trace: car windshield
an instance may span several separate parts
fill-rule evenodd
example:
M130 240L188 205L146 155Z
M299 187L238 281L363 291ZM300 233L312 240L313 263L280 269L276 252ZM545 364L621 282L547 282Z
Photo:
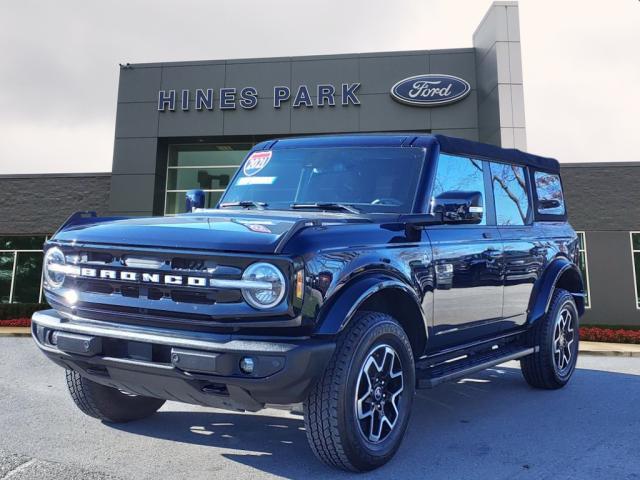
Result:
M412 210L426 152L425 148L391 147L334 147L328 148L299 148L252 152L220 201L220 207L235 206L275 209L317 209L349 212L380 213L408 213Z

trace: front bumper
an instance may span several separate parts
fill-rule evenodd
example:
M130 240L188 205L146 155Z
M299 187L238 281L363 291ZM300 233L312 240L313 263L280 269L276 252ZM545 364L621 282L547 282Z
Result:
M134 394L227 409L257 411L266 404L289 404L303 401L316 380L323 372L335 348L335 342L310 338L248 337L126 325L83 318L62 316L54 309L34 313L32 320L32 335L39 348L54 362L66 368L72 369L96 382ZM252 373L245 373L240 368L240 361L245 357L252 358L254 367Z

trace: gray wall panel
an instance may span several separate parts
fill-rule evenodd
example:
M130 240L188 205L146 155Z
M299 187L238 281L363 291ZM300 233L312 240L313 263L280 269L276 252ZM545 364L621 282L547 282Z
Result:
M377 93L389 95L390 88L397 82L408 77L426 73L429 73L429 56L426 52L421 54L403 55L391 55L376 57L361 57L359 61L360 69L360 77L363 83L358 93L365 94Z
M625 325L640 325L640 311L636 307L636 296L633 279L632 257L630 244L629 233L620 231L586 231L586 239L588 260L589 280L591 291L591 307L582 319L582 324Z
M499 144L500 132L500 116L497 84L494 89L486 96L478 100L479 104L478 111L478 127L480 134L481 141L494 144ZM488 141L493 135L497 135L496 140L494 141Z
M309 108L303 107L291 110L291 133L321 133L344 132L357 132L359 129L359 113L360 107L356 105L352 105L345 107L338 105L333 107L329 106ZM316 106L316 98L313 96L313 102Z
M478 60L481 60L496 41L509 41L508 16L513 23L513 14L507 16L507 8L505 4L509 3L516 7L515 21L518 21L517 14L517 2L494 2L485 15L473 35L473 44L478 52ZM519 30L512 29L511 33L519 38Z
M509 71L512 83L517 84L523 84L523 78L522 67L521 50L520 45L513 42L509 42L508 44L509 52L508 50L509 62Z
M120 175L113 174L111 178L111 193L109 207L111 211L125 212L130 211L146 212L147 215L152 215L153 211L155 190L156 176L152 174L138 175Z
M361 96L362 103L360 107L360 131L368 132L373 131L428 130L431 126L430 118L431 112L429 108L409 108L394 101L392 99L388 92L379 94L365 95Z
M161 67L149 68L137 68L124 68L120 69L120 73L118 93L118 102L153 102L157 101L158 91L160 87L161 77Z
M216 105L213 111L205 110L197 111L192 105L190 110L185 112L181 110L159 112L158 137L168 137L222 135L224 130L223 127L223 113L218 107L216 98Z
M472 89L476 88L475 53L443 53L441 54L432 54L429 59L430 63L430 72L436 74L447 74L457 76L463 78L470 84Z
M116 138L114 145L114 154L113 171L123 174L154 174L156 171L156 155L158 142L157 138Z
M478 99L480 124L479 125L480 141L526 150L526 136L523 131L524 127L524 102L523 98L520 44L518 21L518 6L516 2L493 2L473 36L473 43L476 50L476 66L479 95ZM494 121L496 112L498 112L498 122Z
M178 91L184 89L189 89L193 92L195 89L202 88L200 89L212 88L217 89L224 86L225 82L225 62L210 62L213 64L186 67L180 66L164 66L162 74L162 89L174 89ZM217 101L217 90L215 94Z
M495 44L494 44L483 58L476 64L477 74L477 88L480 99L484 100L498 86L498 71L496 63L497 54Z
M442 107L433 108L431 112L431 125L433 129L456 128L478 128L478 122L477 95L475 91L471 91L469 95L461 101Z
M158 119L157 102L151 103L119 103L117 108L115 134L116 138L135 137L158 137Z
M277 134L288 134L291 130L291 109L287 107L277 109L273 108L271 99L265 99L263 102L259 103L255 109L251 110L238 109L233 111L224 111L224 135L243 135L264 134L268 135Z
M311 90L312 95L314 94L318 84L324 83L333 84L338 88L343 83L352 83L360 81L359 68L359 60L357 56L352 56L347 58L342 58L319 60L301 60L293 61L291 67L291 78L292 98L295 93L295 89L302 84L307 85Z
M524 100L523 86L520 84L511 84L512 106L512 117L513 127L518 128L525 128Z
M291 62L270 62L248 63L234 63L226 65L226 78L225 85L228 87L234 87L239 89L248 86L255 87L258 91L259 98L273 98L273 90L274 86L289 86L291 78Z

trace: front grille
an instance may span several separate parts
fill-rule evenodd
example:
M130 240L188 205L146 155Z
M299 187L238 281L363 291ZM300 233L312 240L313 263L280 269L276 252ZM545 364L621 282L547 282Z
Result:
M288 322L299 314L292 311L288 301L284 301L277 307L267 312L257 311L245 302L240 288L231 282L242 280L242 272L251 264L257 261L265 261L265 257L250 257L231 254L215 254L187 252L136 250L117 247L88 246L76 247L64 244L56 244L64 253L69 264L77 268L79 273L68 274L62 290L45 290L48 302L60 311L91 319L168 326L182 325L189 328L201 325L215 327L244 323L277 324ZM294 265L289 259L275 256L268 259L282 270L288 282L294 277ZM72 305L68 303L64 295L66 289L74 289L78 295L78 300Z
M77 282L78 289L83 292L88 292L102 294L111 294L114 292L114 288L110 284L106 283L102 283L95 281L87 281L85 282Z
M122 286L120 289L121 295L125 297L134 298L139 298L140 296L140 288L133 286Z
M172 290L171 293L171 298L174 302L178 302L198 304L211 305L215 303L215 299L214 295L202 292L194 292L186 290Z

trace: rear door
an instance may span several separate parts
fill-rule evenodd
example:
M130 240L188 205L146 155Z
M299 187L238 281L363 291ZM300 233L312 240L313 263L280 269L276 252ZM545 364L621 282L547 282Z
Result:
M490 162L491 181L494 197L496 221L504 246L503 260L504 276L504 290L503 319L500 325L502 331L524 324L526 320L528 304L534 284L544 264L547 246L545 244L541 227L534 224L530 191L531 189L528 172L526 167L504 163Z
M432 197L448 191L479 191L483 194L485 214L480 225L446 225L428 228L427 232L432 244L435 275L434 298L434 336L430 339L429 347L434 349L457 345L486 335L496 328L492 325L502 317L503 289L501 271L502 242L493 220L492 208L487 208L487 201L491 201L485 187L488 183L488 163L475 159L441 153L438 160Z

